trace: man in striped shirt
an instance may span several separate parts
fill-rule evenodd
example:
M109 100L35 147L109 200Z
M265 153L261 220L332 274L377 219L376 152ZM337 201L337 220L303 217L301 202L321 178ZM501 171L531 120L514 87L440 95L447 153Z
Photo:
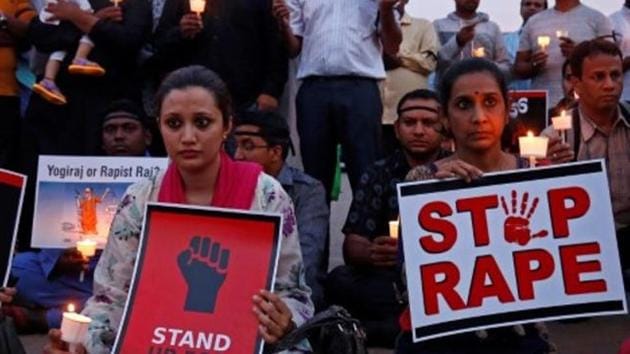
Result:
M324 185L329 199L334 177L337 142L341 143L347 165L351 186L355 188L362 172L380 157L380 148L382 104L377 82L386 78L382 56L383 52L396 57L402 36L395 14L395 5L399 0L363 0L358 2L345 0L274 0L273 9L291 56L301 55L297 78L302 81L297 97L297 121L302 156L305 172L321 181Z

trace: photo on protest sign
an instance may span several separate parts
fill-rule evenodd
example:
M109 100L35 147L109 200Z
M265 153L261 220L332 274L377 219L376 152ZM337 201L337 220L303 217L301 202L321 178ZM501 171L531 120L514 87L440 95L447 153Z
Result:
M6 286L9 278L10 268L16 241L18 227L26 183L26 176L2 169L0 169L0 241L1 245L0 252L0 275L2 275L2 286Z
M536 137L546 128L548 119L548 94L546 90L515 90L509 92L511 103L509 115L511 118L507 127L504 131L503 144L505 148L514 153L518 153L519 149L518 144L518 137L526 136L530 130Z
M543 320L626 313L626 304L608 184L603 160L557 166L488 174L470 184L460 179L410 183L398 185L404 255L414 342L475 330Z
M166 158L132 157L104 157L40 156L38 168L35 209L31 246L37 248L65 248L75 246L77 241L85 239L96 241L98 248L103 248L107 240L110 225L120 201L129 185L138 181L156 176L159 171L167 167L168 162Z
M151 353L196 354L220 352L241 354L250 353L262 353L262 340L258 333L258 321L252 311L252 297L262 289L272 290L276 271L281 239L280 234L282 219L281 215L238 211L223 209L156 203L149 203L146 209L141 241L130 292L113 353Z

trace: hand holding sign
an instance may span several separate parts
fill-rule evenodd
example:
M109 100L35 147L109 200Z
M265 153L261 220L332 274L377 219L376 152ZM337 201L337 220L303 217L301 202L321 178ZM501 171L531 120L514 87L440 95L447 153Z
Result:
M188 294L186 299L185 308L186 311L213 313L218 293L226 277L230 251L226 249L222 249L219 243L212 243L211 238L196 236L191 240L189 249L182 252L178 257L178 263L180 270L188 285Z

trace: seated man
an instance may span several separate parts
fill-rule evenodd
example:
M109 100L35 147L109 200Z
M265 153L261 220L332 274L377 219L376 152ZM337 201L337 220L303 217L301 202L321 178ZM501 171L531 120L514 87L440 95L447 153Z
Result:
M389 236L388 223L399 218L396 184L404 181L407 174L413 167L429 163L447 156L447 152L441 149L443 137L443 125L440 119L440 107L437 95L429 90L422 89L410 92L403 96L397 107L397 119L394 124L395 134L400 143L401 149L385 159L377 162L362 175L358 189L354 196L343 232L346 235L343 248L346 265L338 267L330 273L326 288L329 302L344 306L366 326L368 341L370 345L393 347L395 338L399 331L398 317L404 306L400 291L401 287L400 271L396 270L398 246L397 238Z
M34 332L45 332L50 328L59 328L64 308L68 303L73 303L79 311L92 293L93 271L100 257L100 251L88 263L76 248L68 249L43 249L38 252L26 252L15 255L12 268L12 276L18 279L16 286L18 294L13 305L6 305L1 308L5 314L12 317L19 332L25 333ZM102 147L108 156L145 156L147 146L151 141L151 136L146 127L146 121L140 108L131 101L121 100L114 102L109 106L102 123ZM84 281L79 280L81 271L86 271Z
M276 178L292 199L294 204L300 241L306 276L306 283L312 288L312 299L317 311L325 307L323 288L323 282L326 276L328 261L329 210L326 201L323 184L303 172L284 163L291 146L289 128L285 119L276 113L246 111L237 114L234 132L236 143L235 159L256 162L262 165L264 172Z

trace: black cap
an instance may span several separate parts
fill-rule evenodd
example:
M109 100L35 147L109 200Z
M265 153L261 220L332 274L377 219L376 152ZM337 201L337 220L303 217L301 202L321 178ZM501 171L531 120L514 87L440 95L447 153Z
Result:
M237 112L235 122L236 127L243 125L252 125L258 127L261 131L257 135L270 142L280 143L283 141L289 142L290 138L290 131L286 119L277 113L273 112L249 111L243 111L241 112Z
M110 103L105 112L102 122L104 125L109 119L122 118L132 119L139 122L145 127L149 124L144 113L140 106L134 102L130 100L126 99L120 99Z

